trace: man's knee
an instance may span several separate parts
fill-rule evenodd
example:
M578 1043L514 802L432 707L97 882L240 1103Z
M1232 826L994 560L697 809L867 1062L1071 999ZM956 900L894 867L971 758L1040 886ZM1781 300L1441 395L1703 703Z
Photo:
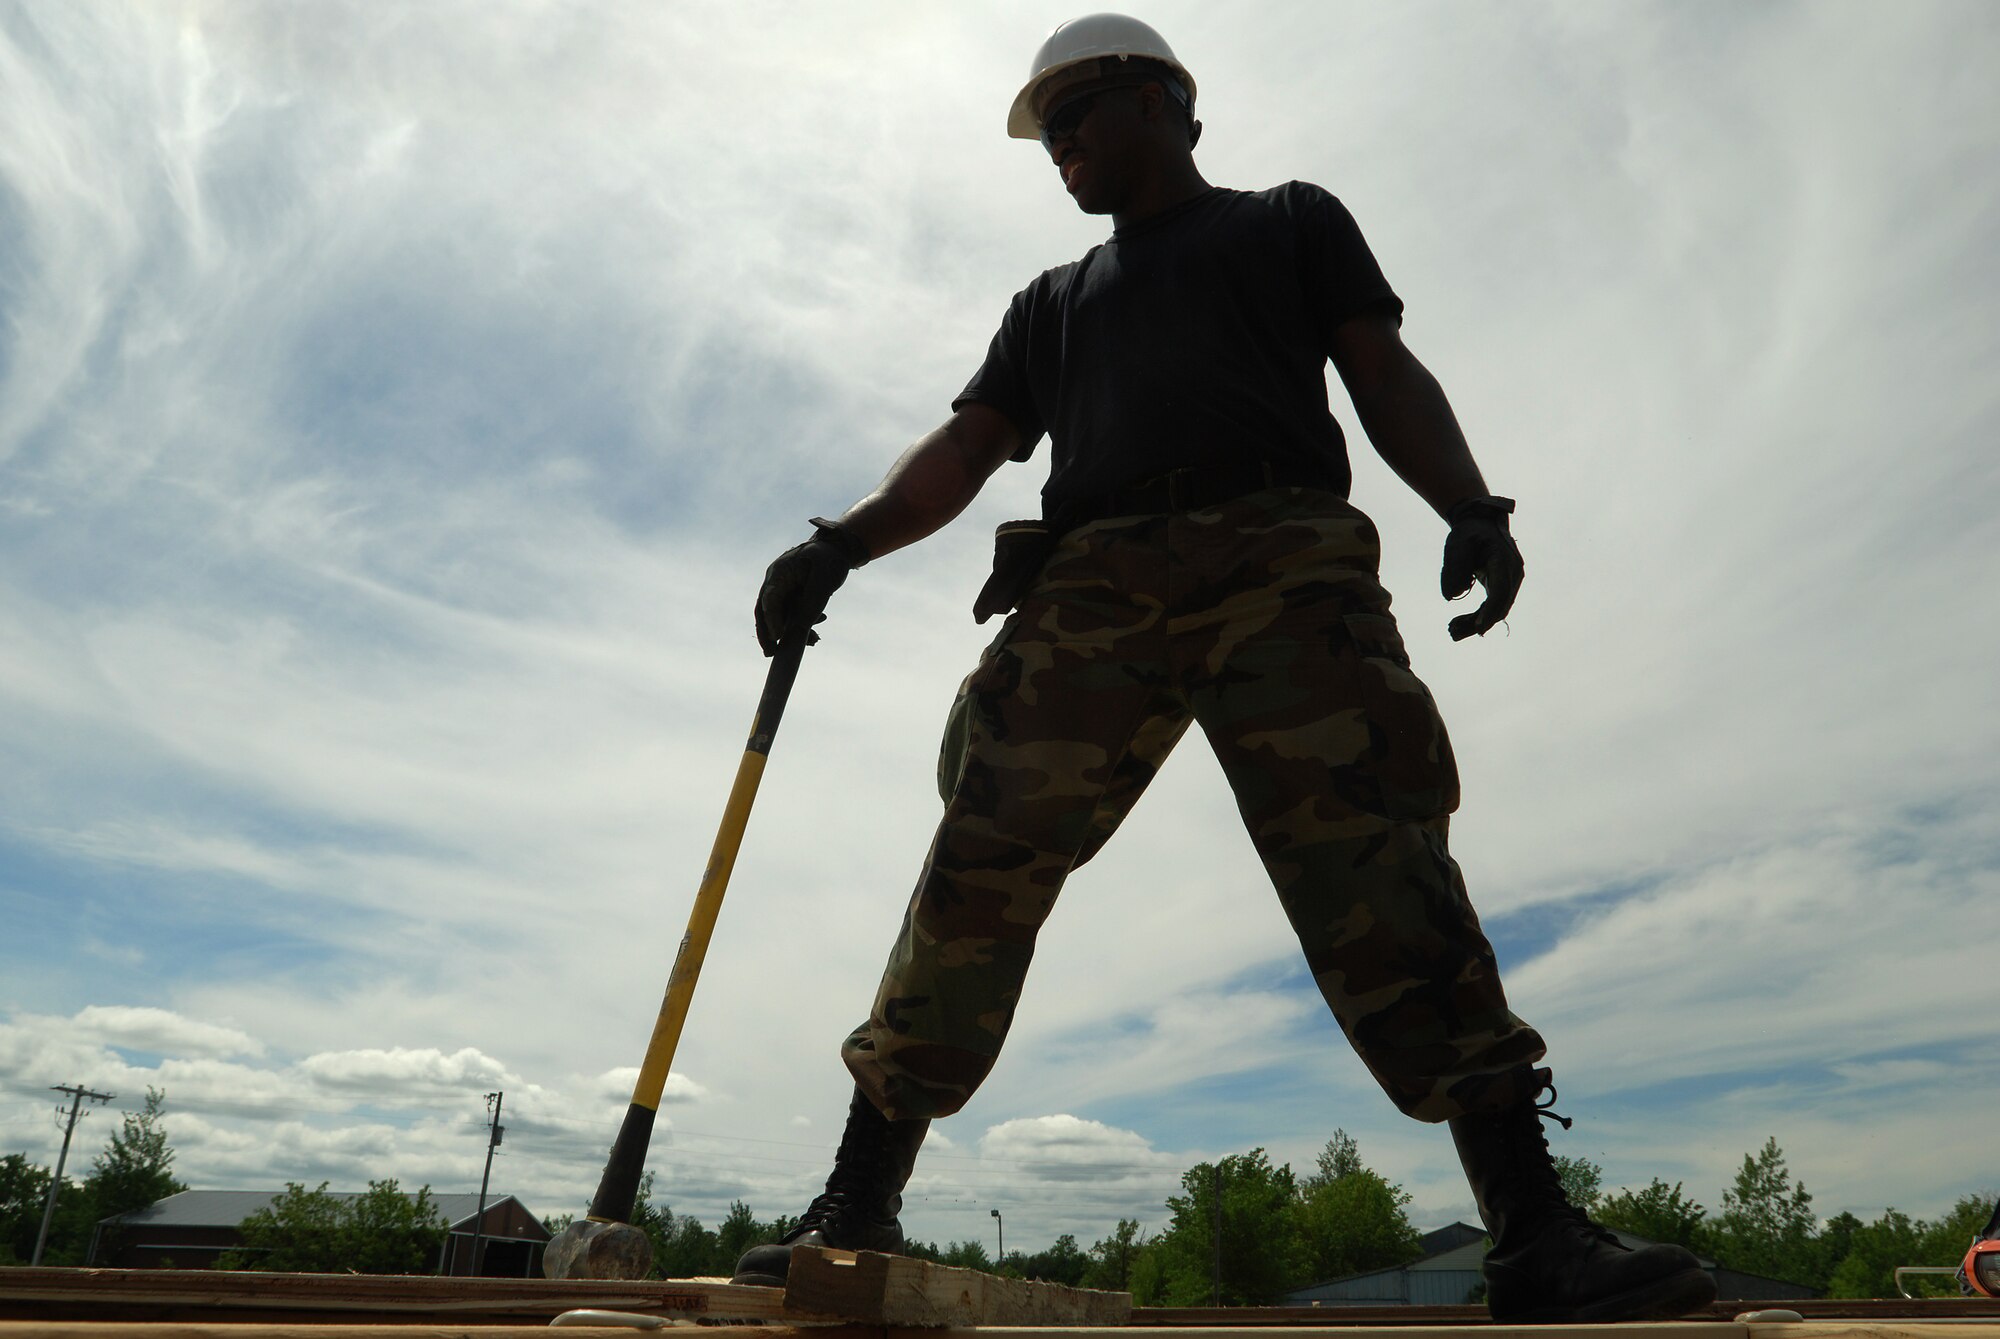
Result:
M857 1085L884 1116L891 1120L940 1119L956 1113L971 1097L992 1067L996 1056L979 1051L931 1042L906 1040L872 1022L857 1027L842 1046L842 1059Z

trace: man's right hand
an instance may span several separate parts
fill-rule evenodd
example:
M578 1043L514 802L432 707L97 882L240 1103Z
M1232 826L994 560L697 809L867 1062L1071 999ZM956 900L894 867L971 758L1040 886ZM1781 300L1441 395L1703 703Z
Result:
M1441 576L1441 592L1447 600L1455 600L1469 593L1476 579L1485 589L1485 598L1474 612L1454 617L1447 629L1454 642L1483 634L1507 617L1524 577L1524 562L1509 530L1508 517L1516 505L1511 498L1477 497L1463 500L1451 508Z
M753 610L757 636L765 656L775 655L782 640L802 632L810 645L819 639L811 628L824 620L826 604L853 568L866 562L868 555L857 537L840 525L815 518L816 533L811 539L787 550L769 566Z

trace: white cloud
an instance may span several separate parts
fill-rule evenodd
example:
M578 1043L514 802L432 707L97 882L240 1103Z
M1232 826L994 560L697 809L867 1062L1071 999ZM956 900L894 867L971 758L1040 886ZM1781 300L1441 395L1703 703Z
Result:
M413 1090L458 1089L489 1083L504 1083L509 1077L499 1062L468 1046L448 1055L434 1048L378 1050L372 1049L312 1054L300 1062L299 1068L317 1084L331 1089L364 1092L377 1099L393 1100Z
M502 1167L559 1209L581 1204L618 1121L662 986L763 675L744 610L760 567L942 416L1016 286L1103 237L1062 198L1040 153L999 133L1022 58L1061 13L891 5L793 13L610 5L570 14L465 5L418 11L31 6L0 31L0 390L0 752L0 904L10 1011L0 1020L6 1134L42 1146L48 1084L165 1085L188 1176L476 1178L481 1094L504 1086L513 1126ZM1357 500L1379 520L1407 637L1451 724L1468 790L1453 842L1490 925L1528 908L1556 927L1553 946L1508 976L1619 1177L1669 1169L1714 1186L1771 1125L1830 1200L1946 1193L1932 1149L1960 1148L1946 1081L1994 987L1961 927L1991 898L1994 617L1975 581L2000 537L1990 230L2000 91L1936 71L1991 66L2000 34L1945 7L1791 3L1738 11L1552 4L1489 12L1416 0L1363 27L1308 6L1244 25L1176 0L1154 16L1201 76L1205 171L1234 186L1318 179L1348 200L1410 306L1405 335L1443 380L1496 488L1516 495L1531 574L1509 636L1453 647L1433 596L1438 525L1356 442ZM850 1090L836 1047L863 1010L938 809L928 776L950 691L989 633L965 618L994 522L1032 509L1040 464L1003 473L955 528L852 579L793 694L681 1046L655 1159L678 1207L795 1212L817 1187ZM1192 738L1111 848L1065 890L994 1081L934 1136L912 1222L923 1236L974 1236L1010 1170L949 1161L1020 1120L1102 1116L1179 1164L1259 1144L1301 1161L1340 1123L1441 1213L1464 1199L1440 1135L1395 1118L1297 982L1294 947L1214 766ZM1124 1207L1077 1192L1009 1206L1010 1243Z
M1983 808L1956 831L1934 825L1914 832L1836 833L1696 872L1586 918L1553 952L1512 972L1510 987L1518 1008L1562 1038L1565 1050L1619 1085L1645 1085L1698 1074L1739 1073L1816 1063L1836 1068L1893 1055L1904 1048L1968 1043L1984 1035L1967 1004L1995 991L1984 947L1974 939L1940 937L1939 926L1970 923L2000 890L2000 864L1964 865L1956 855L1970 838L1985 844L1995 814ZM1643 1045L1633 1041L1637 1020L1671 1020L1667 1026L1645 1028Z
M168 1010L148 1007L91 1005L79 1011L72 1020L79 1034L125 1049L207 1056L260 1055L263 1045L239 1029L187 1018Z
M608 1100L620 1100L629 1103L639 1075L639 1066L614 1068L599 1076L594 1085L595 1092ZM663 1086L661 1105L696 1102L708 1095L708 1090L701 1084L676 1071L670 1071Z
M981 1157L1013 1162L1032 1177L1053 1181L1112 1179L1129 1174L1155 1175L1175 1167L1172 1159L1155 1152L1146 1139L1135 1132L1064 1114L1014 1119L989 1128L980 1140Z

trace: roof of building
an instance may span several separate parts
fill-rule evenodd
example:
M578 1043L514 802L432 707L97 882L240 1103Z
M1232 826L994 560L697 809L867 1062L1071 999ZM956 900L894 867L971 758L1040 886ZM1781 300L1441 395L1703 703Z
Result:
M1457 1249L1465 1245L1484 1239L1487 1235L1484 1228L1462 1222L1455 1222L1423 1234L1418 1241L1422 1252L1420 1259L1428 1259Z
M236 1227L252 1214L269 1206L285 1192L254 1190L185 1190L140 1209L102 1220L128 1225L188 1227ZM471 1221L478 1213L479 1196L475 1193L431 1192L430 1200L454 1230ZM487 1211L515 1197L491 1191L486 1196ZM327 1192L334 1198L344 1201L358 1198L363 1192ZM412 1200L420 1191L402 1192Z

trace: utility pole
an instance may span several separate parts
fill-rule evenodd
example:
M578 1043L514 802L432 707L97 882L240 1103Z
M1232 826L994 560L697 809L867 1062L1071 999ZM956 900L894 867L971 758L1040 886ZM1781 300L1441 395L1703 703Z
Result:
M494 1092L485 1095L490 1112L488 1149L479 1197L471 1253L471 1274L477 1276L480 1270L480 1259L483 1242L483 1221L494 1150L500 1145L505 1129L499 1123L504 1092Z
M60 1085L52 1087L52 1091L71 1094L72 1100L65 1126L61 1151L49 1189L42 1220L30 1264L39 1267L52 1224L73 1132L79 1118L81 1102L86 1096L100 1105L114 1099L114 1094L99 1093L79 1086Z
M1212 1307L1221 1307L1220 1295L1222 1252L1222 1187L1221 1164L1219 1160L1212 1168L1211 1188L1213 1205L1213 1246Z

